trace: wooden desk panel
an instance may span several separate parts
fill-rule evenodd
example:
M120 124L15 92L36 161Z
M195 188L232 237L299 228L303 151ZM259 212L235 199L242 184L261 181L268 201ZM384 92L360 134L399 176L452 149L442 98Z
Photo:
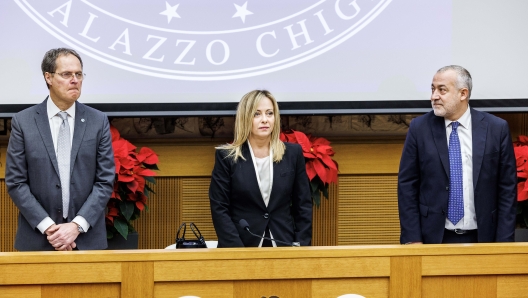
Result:
M280 298L337 297L347 294L358 294L367 297L448 297L452 296L473 297L526 297L528 293L528 273L526 267L528 255L528 243L502 243L496 244L455 245L377 246L213 249L178 250L98 251L0 253L0 297L180 297L184 295L202 297L233 297L256 298L276 296Z
M169 262L168 261L158 262L154 264L155 269L154 280L159 281L198 280L217 280L219 275L227 279L246 279L250 280L257 279L287 279L291 277L293 268L297 271L295 273L296 278L323 278L358 277L388 276L390 269L390 260L388 257L340 258L322 258L269 259L223 260L211 260L207 261L207 266L203 266L203 261L189 261L183 262L179 261ZM184 268L201 268L198 270L181 270Z

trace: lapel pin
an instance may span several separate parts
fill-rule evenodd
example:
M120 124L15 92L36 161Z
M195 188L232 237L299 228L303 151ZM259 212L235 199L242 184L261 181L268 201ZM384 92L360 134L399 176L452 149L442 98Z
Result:
M82 117L81 122L85 122L85 119L83 118Z

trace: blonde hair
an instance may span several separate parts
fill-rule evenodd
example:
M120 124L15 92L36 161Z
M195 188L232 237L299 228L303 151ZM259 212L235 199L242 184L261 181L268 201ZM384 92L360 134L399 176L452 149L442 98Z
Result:
M259 103L262 98L267 98L272 102L274 111L274 124L271 136L270 146L273 151L273 161L277 163L281 161L285 151L285 145L280 139L280 115L277 102L273 95L268 90L254 90L244 95L238 105L236 114L234 134L234 141L230 144L226 144L216 147L216 149L225 150L229 151L227 157L231 157L236 162L240 158L245 159L242 154L242 146L248 139L253 126L253 120Z

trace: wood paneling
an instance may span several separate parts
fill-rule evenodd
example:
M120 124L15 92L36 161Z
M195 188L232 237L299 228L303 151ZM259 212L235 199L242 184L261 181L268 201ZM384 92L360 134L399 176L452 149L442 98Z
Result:
M449 276L451 277L442 276L440 277L424 277L422 283L421 298L438 298L453 297L476 298L497 297L497 280L496 276Z
M52 263L48 263L34 264L31 271L26 270L25 264L0 264L0 284L44 284L67 283L79 283L88 278L98 282L116 282L121 280L121 268L119 263L107 262L103 264L82 263L80 264L64 263L60 264Z
M444 256L427 256L423 257L423 275L430 276L438 275L439 272L448 273L454 275L467 275L490 274L528 274L528 266L520 267L516 264L528 264L528 255L524 254L513 254L503 257L498 257L495 255L489 255L473 256L470 260L463 255L446 257Z
M422 286L421 265L421 258L417 256L407 256L405 257L395 257L391 258L391 267L390 290L390 296L394 298L411 298L415 297L418 298L422 296L419 290Z
M157 194L151 194L151 198L147 203L149 210L141 215L133 224L139 235L139 249L161 249L175 242L175 237L178 226L181 221L182 207L183 198L182 197L182 178L172 177L158 177L156 180L156 185L151 186Z
M224 282L210 281L200 281L196 282L156 282L154 288L154 297L159 298L170 298L186 296L192 296L218 298L230 298L234 297L233 290L233 282L229 281Z
M395 244L399 243L399 236L400 232L397 205L397 175L342 175L339 178L338 240L338 245L369 244Z
M378 298L389 297L389 278L343 278L341 279L321 279L312 281L312 297L337 297L348 294L355 294L370 298Z
M79 284L67 285L63 284L57 285L42 285L42 296L37 296L44 298L55 298L59 297L78 298L115 298L124 297L120 295L120 283L100 283L96 284ZM26 297L24 296L18 296L21 297Z
M153 267L154 269L153 262L123 262L121 265L121 297L141 298L146 297L153 297L154 290Z
M287 279L291 277L291 267L299 271L295 274L300 278L319 277L331 278L350 277L367 277L388 276L390 269L390 259L383 257L372 257L370 258L317 258L303 259L295 258L291 260L275 259L241 259L219 260L215 259L209 260L207 268L201 266L202 260L192 261L185 261L185 266L179 261L173 261L157 262L154 264L155 272L154 280L161 281L210 280L214 280L220 275L230 279ZM278 250L276 248L261 248L262 253L266 251L272 253ZM288 249L292 251L298 251L303 248L280 248L281 251ZM182 270L182 268L200 268L199 270ZM237 271L232 269L237 267Z
M317 246L335 246L338 242L337 232L338 228L338 220L339 216L338 212L339 208L338 185L333 184L329 186L329 199L324 199L321 195L321 203L319 207L313 205L312 245Z
M339 174L393 174L398 172L399 163L403 147L403 139L399 143L374 143L360 144L362 143L350 144L343 143L331 144L336 153L333 158L339 163Z
M5 177L5 163L6 159L7 143L0 142L0 179L4 179Z
M158 164L160 169L158 176L182 177L210 176L213 168L215 152L214 146L219 145L214 142L209 142L185 145L181 140L175 140L170 143L157 143L147 140L143 140L140 142L133 142L139 144L143 144L156 152L159 157L159 162Z
M209 199L209 191L210 177L205 178L183 178L182 181L183 188L182 195L182 205L181 222L188 222L186 223L194 222L206 240L218 240L212 221ZM187 227L187 233L186 237L190 239L195 238L191 230Z
M1 179L0 182L0 251L14 251L14 240L16 232L17 226L17 220L18 210L8 195L4 179Z
M183 295L207 297L297 297L301 298L318 297L335 297L339 295L354 294L371 297L526 297L527 274L521 275L515 273L525 271L526 262L509 263L515 258L528 255L528 243L503 243L497 244L402 246L398 245L314 247L286 248L250 248L202 249L174 251L161 250L37 252L0 253L0 297L179 297ZM485 266L482 273L452 274L453 270L437 271L434 276L425 276L423 272L430 272L432 264L424 265L423 259L434 257L440 262L448 258L466 260L453 265L461 268L471 264L482 264L482 257L491 258L497 263L508 263L511 273L503 273L503 268L498 267L495 273Z
M528 296L528 275L498 275L497 278L497 297L502 298L524 298Z
M38 298L42 297L41 286L39 285L23 285L9 286L3 285L5 286L0 286L0 297L5 298L22 298L20 297L29 298Z
M251 281L238 281L234 282L233 291L234 293L233 298L263 297L270 297L274 296L279 297L286 297L299 298L312 297L311 288L312 280L298 280L300 279L290 280L284 280Z

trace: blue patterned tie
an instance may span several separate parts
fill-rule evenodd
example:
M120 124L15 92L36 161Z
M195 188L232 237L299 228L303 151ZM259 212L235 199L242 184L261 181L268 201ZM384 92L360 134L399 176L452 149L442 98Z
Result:
M464 217L463 194L463 180L462 165L461 148L457 130L459 123L457 122L452 122L452 131L450 135L449 146L448 150L449 154L450 172L449 203L448 201L448 219L455 225Z

